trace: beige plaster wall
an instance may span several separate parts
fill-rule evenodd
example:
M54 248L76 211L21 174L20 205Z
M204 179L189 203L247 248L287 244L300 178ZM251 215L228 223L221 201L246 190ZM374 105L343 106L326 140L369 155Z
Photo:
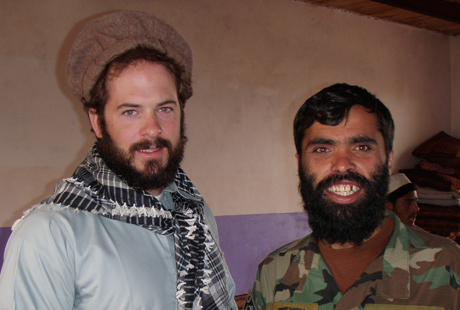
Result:
M118 9L150 10L173 25L188 39L195 53L194 72L194 95L186 108L189 142L183 167L207 200L216 215L226 215L301 211L297 190L296 162L291 129L294 115L306 98L332 83L341 82L361 85L377 95L392 111L396 123L395 170L412 167L418 160L410 155L415 146L441 130L460 133L460 125L451 126L451 91L458 103L460 96L450 80L458 82L460 61L456 55L460 49L459 41L439 34L290 0L97 0L44 0L40 1L0 0L0 112L0 198L0 227L9 226L28 208L50 193L58 180L69 176L83 158L94 140L80 105L72 96L66 85L64 73L66 57L71 43L84 22L96 14ZM451 56L455 65L455 73L451 72Z

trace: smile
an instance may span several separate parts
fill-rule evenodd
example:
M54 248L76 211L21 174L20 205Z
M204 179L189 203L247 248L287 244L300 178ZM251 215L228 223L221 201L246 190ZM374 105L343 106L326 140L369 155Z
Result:
M360 188L354 185L345 185L341 184L343 185L334 185L328 188L327 190L332 193L341 196L349 196L359 191L361 189Z
M141 152L148 153L152 153L161 149L162 148L157 147L157 148L148 149L144 149L138 150Z

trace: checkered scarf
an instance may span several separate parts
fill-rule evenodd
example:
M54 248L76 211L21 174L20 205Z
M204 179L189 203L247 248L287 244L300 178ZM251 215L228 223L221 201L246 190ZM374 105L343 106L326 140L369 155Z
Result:
M231 309L231 305L228 292L223 256L219 248L216 244L204 219L203 199L183 170L179 168L175 177L175 183L179 190L171 194L175 207L173 211L168 210L153 196L141 189L129 187L125 181L111 171L106 165L98 153L97 144L90 150L86 159L79 165L71 178L65 179L57 184L55 192L41 203L44 204L60 204L120 221L140 226L160 234L174 236L177 277L177 286L176 297L178 301L179 309ZM189 199L180 192L190 195L196 199Z

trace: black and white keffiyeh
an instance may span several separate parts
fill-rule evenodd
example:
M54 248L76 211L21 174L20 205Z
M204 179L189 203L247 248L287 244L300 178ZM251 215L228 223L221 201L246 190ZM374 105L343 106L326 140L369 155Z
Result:
M141 189L129 187L125 181L111 171L106 165L98 153L97 144L90 150L86 159L79 165L71 178L65 179L57 184L55 192L44 200L41 204L57 204L100 215L112 219L140 226L160 234L174 236L177 276L177 286L176 297L178 301L179 309L231 309L231 302L229 297L223 257L221 252L210 232L209 226L205 222L202 197L181 168L176 172L175 183L179 190L171 194L175 206L175 210L168 210L153 196ZM180 191L198 199L188 199Z

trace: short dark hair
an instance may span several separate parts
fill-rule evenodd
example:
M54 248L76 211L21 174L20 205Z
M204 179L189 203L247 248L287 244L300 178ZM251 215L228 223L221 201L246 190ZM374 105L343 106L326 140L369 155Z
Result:
M417 190L417 186L413 183L407 183L394 191L391 193L387 195L387 201L388 201L394 205L398 199L404 196L410 192L415 191Z
M191 78L183 66L179 65L175 60L164 53L152 48L139 45L135 48L131 49L116 57L106 65L104 69L100 74L96 82L90 92L90 99L87 101L82 99L86 113L91 108L95 109L98 116L103 116L104 108L108 100L107 82L116 77L125 69L132 64L144 61L151 63L157 63L163 65L174 77L178 94L178 98L182 111L186 102L192 95Z
M389 110L383 103L372 94L362 87L349 85L344 83L339 83L325 88L305 101L305 102L298 111L295 117L294 124L294 137L297 154L302 155L302 143L306 130L316 121L324 125L335 126L341 123L347 116L351 108L356 105L362 106L370 113L375 113L378 119L378 129L383 136L385 143L385 151L387 158L393 149L394 132L395 128L393 119Z

